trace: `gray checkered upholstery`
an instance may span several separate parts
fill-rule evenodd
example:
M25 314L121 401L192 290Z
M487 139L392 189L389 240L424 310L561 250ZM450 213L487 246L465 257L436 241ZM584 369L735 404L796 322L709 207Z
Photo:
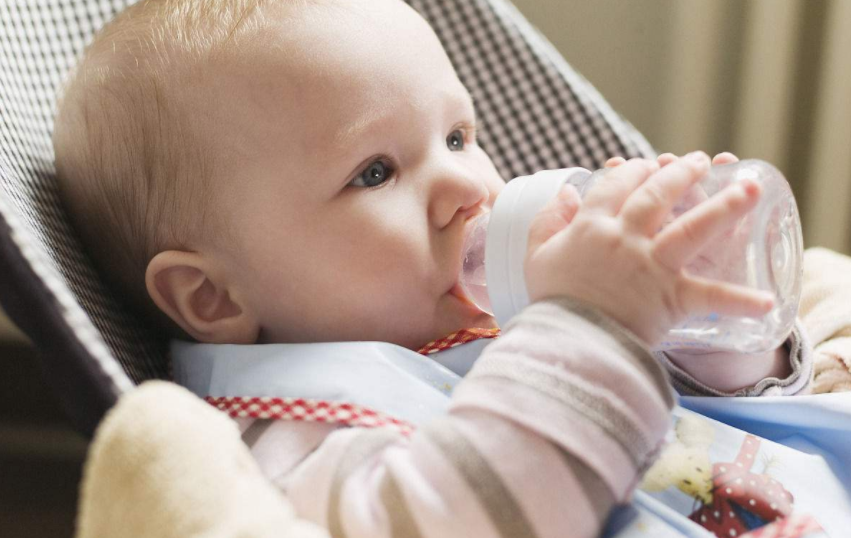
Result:
M69 225L57 195L50 138L57 91L62 79L92 36L128 0L3 0L0 4L0 242L0 301L16 322L33 338L66 407L82 430L90 431L117 396L145 379L167 377L168 369L163 338L132 317L119 299L98 276ZM509 178L543 169L570 166L597 167L612 155L634 156L651 154L651 148L641 136L615 114L590 85L575 72L553 48L506 0L409 0L434 26L461 78L476 99L480 121L480 143L492 157L502 175Z

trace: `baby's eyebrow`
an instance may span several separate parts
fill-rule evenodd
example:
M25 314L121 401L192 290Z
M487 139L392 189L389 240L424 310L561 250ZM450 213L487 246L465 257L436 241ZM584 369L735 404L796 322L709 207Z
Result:
M333 142L338 147L345 147L375 124L384 122L394 115L391 110L386 108L382 108L378 110L372 109L355 121L349 124L335 133ZM462 93L455 93L449 95L450 100L466 105L468 101L475 113L475 101L473 97L470 93L466 91ZM423 109L428 106L420 101L413 101L413 107L419 109Z
M377 113L373 110L357 119L356 121L349 124L345 127L337 131L334 136L334 143L339 147L345 147L353 140L357 138L360 134L366 131L373 125L384 121L392 115L385 107Z
M476 103L475 99L471 93L465 89L464 93L459 93L458 96L460 97L459 101L465 105L469 104L475 115L476 109Z

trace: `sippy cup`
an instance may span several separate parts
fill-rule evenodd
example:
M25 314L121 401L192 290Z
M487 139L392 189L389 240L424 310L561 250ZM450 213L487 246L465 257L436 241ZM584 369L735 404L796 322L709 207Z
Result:
M690 274L772 292L775 297L775 307L760 318L719 315L715 313L690 317L670 330L657 349L709 349L756 353L776 348L786 339L794 324L801 292L803 246L800 220L794 197L787 181L775 167L761 160L744 160L736 163L713 166L701 181L690 188L673 209L666 223L733 183L750 177L761 184L762 194L758 204L726 232L708 243L686 267ZM574 185L582 198L608 169L592 172L581 167L544 171L511 180L497 199L492 211L481 215L468 225L460 285L467 298L482 310L493 315L501 327L529 303L523 268L530 223L539 210L566 185Z

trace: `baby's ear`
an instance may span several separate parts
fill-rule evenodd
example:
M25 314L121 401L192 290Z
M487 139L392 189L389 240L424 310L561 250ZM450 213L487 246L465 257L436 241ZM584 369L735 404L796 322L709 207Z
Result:
M227 283L215 274L207 259L196 253L170 250L159 253L150 261L146 269L145 282L148 293L157 306L188 334L200 342L213 343L251 344L256 342L259 332L259 325L249 310L235 298Z

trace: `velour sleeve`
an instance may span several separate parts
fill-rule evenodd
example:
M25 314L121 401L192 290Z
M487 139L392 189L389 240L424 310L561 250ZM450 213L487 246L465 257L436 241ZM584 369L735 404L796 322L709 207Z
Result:
M673 385L680 394L691 396L752 397L757 396L773 396L805 394L809 392L813 374L813 350L804 323L798 318L787 340L782 344L785 354L785 360L789 361L788 368L789 374L783 377L766 377L735 390L723 390L697 377L677 364L664 352L655 352L656 357L668 370ZM735 380L737 373L735 369L728 366L725 374L726 382L737 386ZM748 356L743 354L734 356L730 354L735 361L748 361ZM711 360L713 359L697 356L693 360Z
M699 380L675 364L664 353L658 352L657 357L668 369L675 387L681 394L707 396L755 396L839 392L851 390L851 257L825 248L816 247L805 250L803 258L803 282L799 310L794 330L785 344L789 357L791 374L784 379L766 378L752 385L733 392L720 391Z

